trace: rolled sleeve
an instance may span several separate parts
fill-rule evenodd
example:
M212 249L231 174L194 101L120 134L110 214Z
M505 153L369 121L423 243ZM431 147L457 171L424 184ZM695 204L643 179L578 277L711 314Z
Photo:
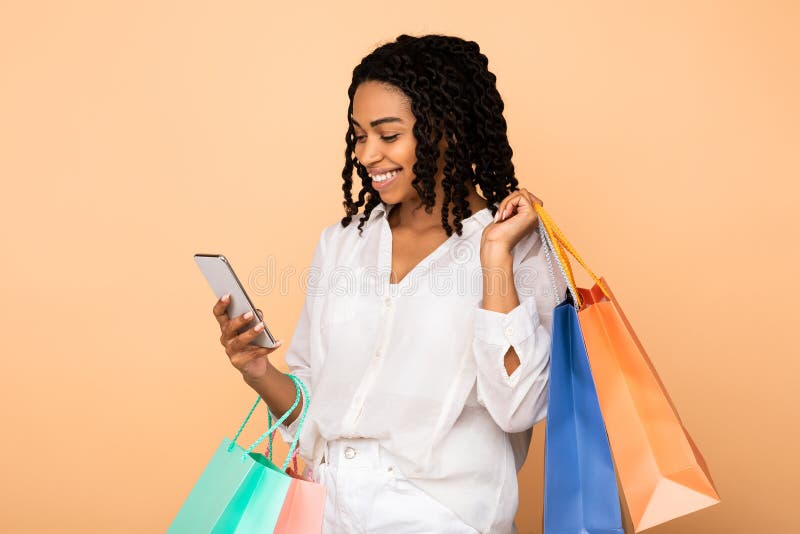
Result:
M536 341L532 339L541 325L536 300L531 297L524 300L509 312L505 313L484 309L482 298L478 303L474 318L474 344L485 350L492 350L494 358L489 357L485 360L494 359L498 378L509 387L513 387L517 385L526 368L530 367L536 363L533 359L549 355L526 350L531 343ZM510 376L505 369L505 355L512 346L520 360L520 364Z
M539 316L535 299L531 297L524 300L509 312L504 313L483 309L483 300L479 301L475 317L475 339L487 345L494 345L506 347L498 362L501 376L508 386L514 387L519 379L520 375L519 371L529 363L522 358L526 355L521 350L522 344L532 336L540 325ZM520 359L520 366L509 376L505 370L504 357L509 347L514 347L515 351Z
M532 297L525 300L512 310L505 314L477 307L475 311L475 334L473 340L473 351L476 357L478 402L485 406L497 424L506 432L519 432L529 429L546 415L550 357L550 334L540 322L536 300ZM521 362L509 376L505 367L505 355L512 346Z

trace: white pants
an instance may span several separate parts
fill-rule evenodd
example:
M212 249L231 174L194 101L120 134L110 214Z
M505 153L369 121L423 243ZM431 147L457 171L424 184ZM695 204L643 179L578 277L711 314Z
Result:
M464 523L450 510L406 479L397 467L391 454L374 439L358 438L354 439L340 439L328 442L324 460L313 473L314 479L327 487L327 499L322 530L323 534L417 534L478 534L477 530Z

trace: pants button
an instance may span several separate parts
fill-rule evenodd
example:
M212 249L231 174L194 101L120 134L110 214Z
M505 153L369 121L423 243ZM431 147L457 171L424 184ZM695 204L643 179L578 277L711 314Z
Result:
M356 453L355 449L351 447L347 447L344 452L344 454L347 459L351 459L355 457Z

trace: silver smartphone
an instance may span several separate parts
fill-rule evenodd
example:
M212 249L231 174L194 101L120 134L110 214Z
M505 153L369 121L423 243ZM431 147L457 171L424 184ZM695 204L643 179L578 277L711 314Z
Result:
M227 309L227 314L230 319L237 317L249 311L253 313L253 320L238 331L241 333L255 325L259 320L257 311L228 260L221 254L198 254L193 255L195 260L218 299L230 292L230 299ZM251 340L249 344L273 349L277 340L272 336L265 322L265 326L258 336Z

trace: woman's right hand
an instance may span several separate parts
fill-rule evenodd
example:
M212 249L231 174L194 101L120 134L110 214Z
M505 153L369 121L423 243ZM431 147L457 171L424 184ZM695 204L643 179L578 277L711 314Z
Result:
M251 312L229 319L226 311L231 297L227 295L219 299L213 307L213 313L220 326L221 332L220 341L233 366L241 372L246 381L259 379L264 376L272 365L267 357L280 346L280 340L274 348L267 348L250 344L249 342L260 334L265 324L261 321L241 333L238 332L252 320L252 315L246 317ZM261 318L260 310L258 310L259 318Z

